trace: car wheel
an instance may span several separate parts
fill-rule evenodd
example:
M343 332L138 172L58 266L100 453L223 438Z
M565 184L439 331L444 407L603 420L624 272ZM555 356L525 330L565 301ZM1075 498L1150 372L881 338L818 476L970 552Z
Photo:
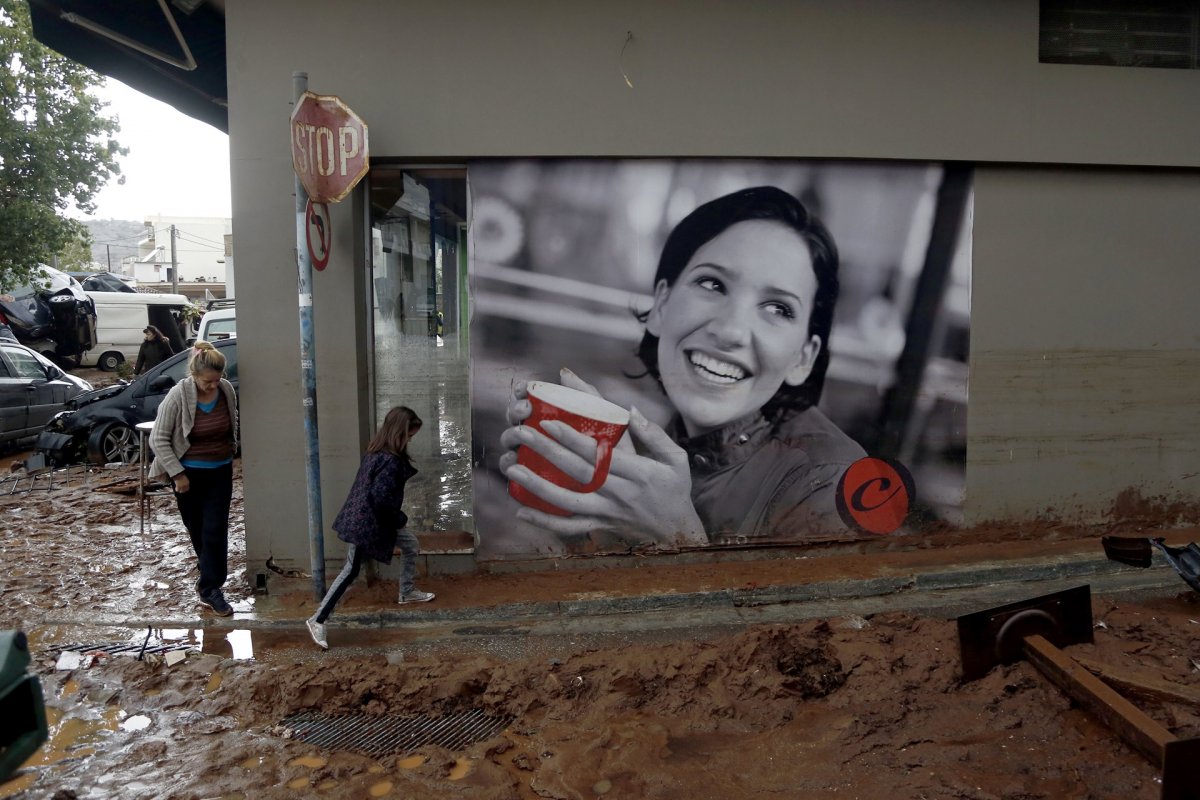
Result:
M124 424L113 422L95 427L88 437L87 452L89 462L100 465L114 463L136 464L139 459L139 444L136 432Z
M123 355L118 352L110 351L101 355L97 363L100 369L106 371L115 371L124 361Z

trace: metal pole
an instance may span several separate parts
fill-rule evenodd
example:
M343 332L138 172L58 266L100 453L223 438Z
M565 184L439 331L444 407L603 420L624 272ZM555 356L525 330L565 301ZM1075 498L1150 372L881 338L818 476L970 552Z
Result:
M171 261L172 267L172 292L178 294L178 267L176 255L176 229L175 225L170 225L170 232Z
M312 265L306 242L307 223L306 216L308 197L298 175L295 179L296 258L298 273L299 313L302 380L305 418L309 544L313 593L317 601L323 599L326 590L322 511L316 390L315 341L312 302ZM307 72L293 72L293 104L298 103L308 84Z

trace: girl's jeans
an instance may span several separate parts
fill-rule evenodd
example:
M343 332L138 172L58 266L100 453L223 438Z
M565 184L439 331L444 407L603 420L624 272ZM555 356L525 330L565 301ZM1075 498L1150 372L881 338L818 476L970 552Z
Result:
M346 590L358 575L366 557L356 545L349 545L344 566L331 584L314 617L317 622L325 623ZM417 537L405 528L398 531L397 539L403 555L402 573L400 583L400 598L413 591L416 557L420 553Z
M403 555L402 571L399 588L401 598L413 591L414 587L414 578L416 566L416 558L420 551L419 543L416 536L405 528L398 530L397 541Z

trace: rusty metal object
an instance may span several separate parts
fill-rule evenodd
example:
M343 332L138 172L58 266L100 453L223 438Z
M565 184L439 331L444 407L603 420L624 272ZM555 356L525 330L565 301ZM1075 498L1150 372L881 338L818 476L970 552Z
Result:
M1200 592L1200 547L1195 542L1181 547L1167 545L1164 538L1105 536L1101 541L1108 559L1143 568L1150 567L1152 563L1152 547L1158 548L1170 565L1193 590Z
M288 717L275 730L286 738L294 738L325 749L360 752L375 757L408 753L424 745L434 745L450 750L462 750L470 745L493 737L511 725L515 718L511 716L494 716L478 708L438 717L423 716L407 717L358 713L333 715L310 710Z
M1150 567L1152 563L1153 552L1148 537L1126 537L1109 535L1102 537L1101 542L1108 559L1142 568Z
M1014 663L1024 657L1022 641L1025 636L1039 634L1058 647L1093 642L1093 631L1089 585L1084 585L1059 592L1012 603L959 617L957 621L964 678L968 681L982 677L998 664Z
M1200 771L1194 766L1200 757L1200 738L1179 739L1060 649L1071 644L1093 641L1089 586L1084 586L967 615L957 619L964 680L980 678L998 663L1010 663L1025 658L1072 699L1100 719L1123 740L1162 769L1162 800L1200 800Z

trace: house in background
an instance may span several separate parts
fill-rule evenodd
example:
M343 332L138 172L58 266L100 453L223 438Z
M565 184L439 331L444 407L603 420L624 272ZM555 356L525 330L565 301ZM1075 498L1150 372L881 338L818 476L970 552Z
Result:
M172 245L171 237L172 225L175 232L174 253L179 272L178 281L183 282L201 282L225 284L231 267L229 257L232 247L232 220L228 218L198 217L176 217L161 215L145 217L146 235L138 244L139 255L125 258L121 266L123 273L137 279L139 283L171 283Z

